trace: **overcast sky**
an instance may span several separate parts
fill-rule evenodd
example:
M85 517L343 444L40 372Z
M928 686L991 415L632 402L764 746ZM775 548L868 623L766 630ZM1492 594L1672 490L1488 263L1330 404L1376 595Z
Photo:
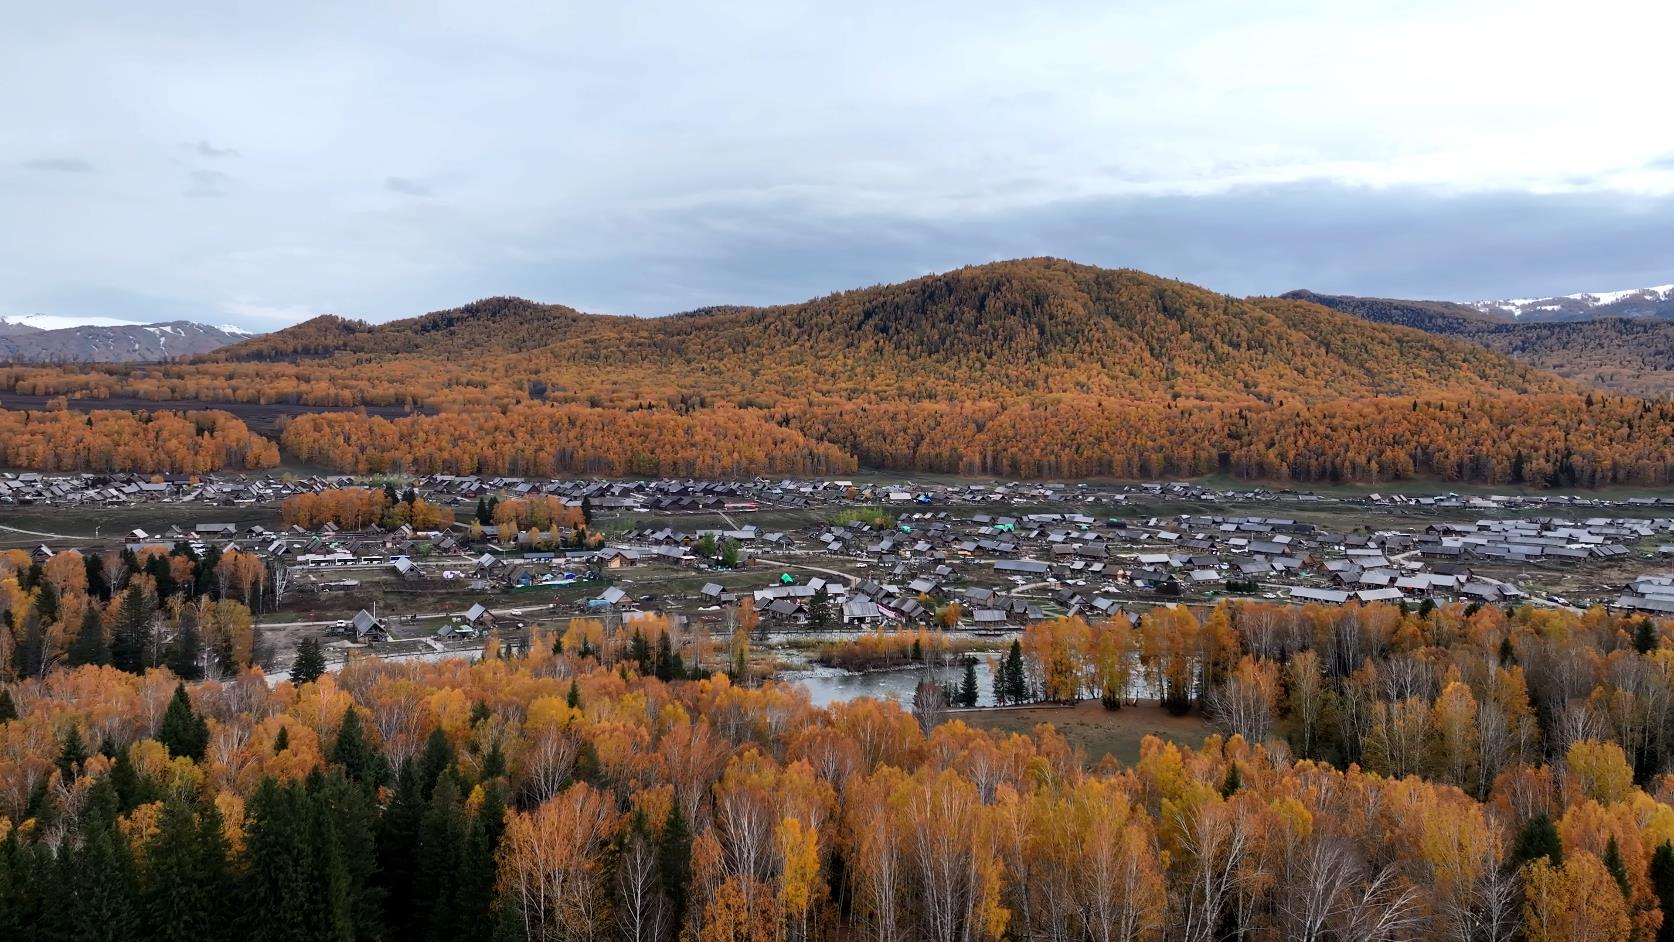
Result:
M1663 2L1311 2L843 3L286 2L0 3L0 312L197 320L268 329L326 311L381 321L508 293L600 312L663 314L708 304L783 302L1000 258L1043 254L1151 271L1239 295L1292 289L1465 299L1626 288L1674 281L1674 123L1668 107L1674 4Z

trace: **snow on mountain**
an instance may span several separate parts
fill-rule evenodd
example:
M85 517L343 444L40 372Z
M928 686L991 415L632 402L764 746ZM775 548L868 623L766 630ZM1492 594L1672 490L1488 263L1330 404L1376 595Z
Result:
M0 315L0 323L17 326L31 327L42 330L55 330L89 326L106 327L139 326L141 322L102 317L86 317L40 314L27 314L23 315Z
M1558 296L1467 302L1468 306L1483 312L1507 317L1520 322L1586 320L1610 317L1661 317L1674 318L1674 283L1646 288L1598 292L1584 292Z
M253 334L240 328L222 328L183 320L146 324L103 318L81 319L31 315L0 318L0 362L152 362L200 354L247 339ZM50 326L55 320L77 322L70 326Z

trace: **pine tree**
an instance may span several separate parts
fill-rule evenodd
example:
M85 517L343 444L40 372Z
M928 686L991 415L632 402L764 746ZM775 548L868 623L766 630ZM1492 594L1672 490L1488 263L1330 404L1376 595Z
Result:
M1242 787L1241 776L1237 762L1230 762L1221 787L1222 798L1228 798L1235 794Z
M119 669L136 674L143 673L149 664L154 615L154 606L139 582L131 582L120 603L112 633L111 664Z
M1010 689L1003 660L994 669L991 680L992 694L995 704L1003 706L1009 702L1009 693Z
M370 792L334 769L328 774L316 769L307 779L307 796L315 856L314 869L320 881L315 893L322 902L323 938L374 938L380 934L383 908L381 891L374 881L377 863L376 844L378 808Z
M147 847L147 877L141 899L151 938L173 942L208 942L226 937L225 928L229 917L225 905L231 894L227 844L221 832L221 820L213 805L208 805L201 821L188 800L177 794L165 801L156 834Z
M656 675L659 680L671 681L685 678L685 668L679 653L674 649L670 633L666 630L659 638L656 656Z
M420 825L413 903L417 925L425 927L425 939L439 938L447 908L447 896L461 863L461 854L467 828L457 776L450 771L439 778Z
M967 657L964 667L964 672L957 700L958 704L967 708L973 708L977 705L979 697L977 678L974 659Z
M576 680L572 678L572 682L566 695L566 704L572 709L578 710L582 708L582 704L578 685Z
M138 909L138 886L132 853L118 823L113 789L103 780L90 790L79 828L79 842L60 851L53 878L49 882L43 916L42 937L59 939L118 940L132 939L141 927Z
M60 604L59 595L56 588L52 582L44 579L40 581L33 606L33 610L43 625L50 625L58 620L60 611Z
M34 609L24 615L23 632L22 637L18 639L13 650L13 668L16 675L21 678L39 677L44 675L46 664L46 640L41 618Z
M274 740L272 748L273 754L278 755L290 747L289 739L288 726L281 726Z
M72 781L78 777L82 768L90 755L78 725L70 725L62 738L57 759L57 765L61 776L67 781Z
M475 513L475 518L477 522L485 527L493 523L492 516L485 498L479 496Z
M427 738L425 748L418 762L418 772L422 798L427 803L437 782L442 775L455 767L456 759L454 750L445 733L438 727Z
M1649 875L1652 886L1665 917L1657 936L1658 942L1674 942L1674 844L1663 840L1653 852L1649 866Z
M672 804L658 843L658 869L663 891L671 906L671 924L678 929L684 922L691 881L691 834L682 811L681 802L677 799Z
M1551 819L1542 812L1531 818L1519 829L1512 855L1512 861L1519 865L1546 857L1552 867L1560 867L1563 862L1563 853L1561 841Z
M1651 619L1647 617L1640 620L1636 626L1634 636L1634 645L1639 654L1646 654L1660 647L1660 637Z
M118 750L113 758L109 779L116 795L118 812L125 814L135 808L157 799L156 786L148 779L139 775L132 763L127 750Z
M409 759L401 765L389 803L380 820L376 847L379 883L384 889L385 920L396 939L414 938L419 932L414 927L414 882L416 874L420 829L426 807L424 775L418 762Z
M96 605L89 603L86 607L77 632L66 653L69 666L98 665L110 664L110 649L104 635L102 620Z
M1602 858L1602 862L1619 887L1624 897L1631 896L1629 881L1617 839L1612 835L1608 840Z
M202 661L203 649L203 639L194 610L189 604L183 608L175 637L171 643L165 658L165 665L179 678L192 680L202 679L203 673Z
M833 614L831 597L823 584L815 592L810 601L808 626L816 630L823 630L830 626Z
M242 934L253 942L306 942L325 937L313 931L322 922L317 913L315 861L308 819L308 808L300 787L295 783L280 784L269 778L263 780L247 802L240 903L243 919Z
M326 662L320 642L316 636L305 637L300 643L289 674L292 684L298 686L315 681L326 672Z
M157 738L168 749L171 756L191 758L195 761L201 761L207 748L209 736L207 722L193 711L189 697L182 682L177 687L159 727Z
M347 779L373 791L386 780L387 774L387 764L381 753L369 743L365 735L363 723L357 710L352 705L345 712L328 759L332 763L341 766Z
M504 791L497 781L484 785L482 801L469 822L461 853L459 869L454 881L451 905L433 921L434 937L452 942L487 942L493 935L493 909L497 872L497 854L505 826L506 805Z
M8 687L0 687L0 723L9 722L18 718L19 714L12 696Z
M636 629L630 641L628 658L636 663L637 667L641 674L648 674L652 665L652 657L649 644L640 631Z
M1026 702L1030 697L1020 641L1014 639L1003 666L1006 677L1008 700L1015 703Z

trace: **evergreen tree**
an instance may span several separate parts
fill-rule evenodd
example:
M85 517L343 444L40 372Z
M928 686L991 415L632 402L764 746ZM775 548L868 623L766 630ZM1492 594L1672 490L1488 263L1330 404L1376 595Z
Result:
M1649 617L1641 619L1636 626L1634 636L1634 647L1641 654L1646 654L1660 647L1660 637L1655 626Z
M964 667L964 673L956 701L961 706L968 708L973 708L977 705L979 697L978 684L974 658L967 658Z
M432 919L432 938L449 942L487 942L493 935L492 919L497 871L496 857L504 830L506 807L504 790L497 781L484 785L482 801L469 822L460 856L459 868L454 880L451 905Z
M414 886L419 848L420 829L426 807L424 775L418 763L409 759L401 765L388 806L380 820L376 846L379 882L384 891L385 919L393 937L399 939L413 938L419 934L413 919L415 903Z
M273 754L278 755L290 747L289 739L288 726L281 726L277 735L275 736L272 748Z
M103 625L97 606L90 603L86 607L77 632L71 643L67 652L68 663L71 667L86 665L104 665L110 663L110 650L104 635Z
M808 624L811 629L820 630L828 628L832 622L833 614L831 597L823 584L815 592L810 601Z
M320 881L315 894L323 902L321 938L368 939L381 935L382 895L375 881L378 808L370 792L334 769L329 775L316 769L307 780L307 798L315 857L314 870Z
M1649 875L1652 886L1665 917L1657 936L1658 942L1674 942L1674 844L1663 840L1653 852L1649 866Z
M139 775L132 763L127 750L118 750L113 758L109 779L116 795L118 812L124 814L137 807L157 799L156 786L148 779Z
M182 682L177 687L160 725L157 737L173 757L185 757L201 762L208 745L209 733L207 722L193 711L191 702Z
M247 802L240 902L244 918L242 935L254 942L306 942L327 937L314 931L322 922L317 913L319 903L315 889L315 862L308 818L308 806L300 787L294 783L280 784L269 778L263 780Z
M59 596L56 588L52 582L42 579L39 584L33 606L33 610L38 617L42 625L50 625L58 620L60 612Z
M89 553L84 558L84 569L87 587L86 592L90 599L96 599L102 602L108 602L111 594L111 589L104 574L104 568L99 554Z
M652 658L650 647L642 632L636 629L630 641L630 647L628 658L636 662L637 667L641 674L647 674L651 672Z
M1562 866L1563 854L1561 841L1551 819L1542 812L1531 818L1519 829L1511 858L1512 864L1519 865L1546 857L1552 867Z
M658 844L658 870L663 892L671 907L671 922L677 928L683 925L691 881L691 849L692 837L681 808L681 802L677 799L672 804Z
M19 714L12 696L8 687L0 687L0 723L9 722L18 718Z
M1631 896L1629 881L1617 839L1612 835L1608 840L1602 859L1602 862L1619 887L1624 897Z
M0 939L26 940L38 937L44 918L43 910L49 876L55 871L51 861L36 845L26 845L18 838L18 828L11 828L0 842Z
M1498 650L1498 657L1501 665L1505 667L1510 667L1516 663L1516 658L1515 651L1510 640L1509 635L1501 640Z
M1020 641L1014 639L1003 664L1006 680L1008 700L1015 703L1023 703L1031 697L1024 665Z
M1230 762L1222 784L1221 793L1223 798L1228 798L1235 794L1242 786L1240 771L1237 762Z
M413 900L416 925L425 927L425 939L439 939L446 917L448 892L460 867L467 828L457 776L450 771L438 780L420 825Z
M740 562L740 544L735 540L729 538L721 541L719 548L719 561L722 566L729 569L736 569Z
M674 649L670 633L666 630L659 638L656 656L656 675L659 680L668 681L684 679L685 671L683 662L678 652Z
M46 664L46 640L41 618L35 610L31 610L24 615L22 638L17 639L13 652L13 670L19 678L39 677L44 675Z
M455 767L456 758L453 748L446 735L441 729L437 728L427 738L425 748L419 760L418 771L421 794L424 801L428 801L440 776Z
M199 681L203 675L202 659L203 653L203 640L196 613L192 606L188 605L182 608L176 634L168 649L164 664L179 678Z
M154 615L152 601L138 582L131 582L124 594L118 610L112 634L111 664L119 669L136 674L143 673L149 664Z
M582 704L578 685L576 680L572 677L572 682L566 695L566 704L572 709L578 710L582 708Z
M103 780L91 789L79 824L79 841L60 850L46 894L41 930L43 938L86 940L129 940L142 928L138 908L138 886L132 853L118 823L114 790Z
M479 773L479 781L486 782L503 777L508 773L507 765L500 741L496 737L484 758Z
M1003 661L993 671L991 681L992 695L996 705L1006 705L1009 701L1009 685Z
M317 637L309 636L300 641L289 675L292 683L297 686L315 681L326 672L326 662L320 642Z
M147 847L147 877L141 897L150 938L172 942L209 942L225 938L229 915L226 908L232 887L228 864L228 848L221 830L221 820L212 803L207 806L201 820L185 797L176 794L165 802L156 834Z
M72 724L68 728L61 741L56 763L61 775L66 782L72 781L78 777L82 768L90 755L78 726Z
M345 712L328 759L332 763L341 766L347 779L374 791L385 781L387 774L387 763L382 755L366 738L363 723L357 710L351 706Z

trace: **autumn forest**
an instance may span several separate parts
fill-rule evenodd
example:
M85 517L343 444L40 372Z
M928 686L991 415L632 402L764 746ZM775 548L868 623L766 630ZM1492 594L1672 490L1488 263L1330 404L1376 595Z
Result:
M990 264L780 307L711 309L664 318L614 318L503 297L381 326L325 316L185 362L148 365L14 366L0 370L0 392L85 405L107 399L203 404L202 412L0 412L0 461L13 466L57 470L195 471L272 468L282 455L334 472L529 475L665 475L836 474L867 468L1017 477L1151 477L1221 473L1269 481L1373 482L1414 478L1548 486L1662 485L1674 481L1674 403L1583 386L1461 340L1361 320L1297 298L1237 299L1145 274L1038 259ZM261 434L215 406L257 406L280 416ZM286 414L286 407L340 407L342 411Z

